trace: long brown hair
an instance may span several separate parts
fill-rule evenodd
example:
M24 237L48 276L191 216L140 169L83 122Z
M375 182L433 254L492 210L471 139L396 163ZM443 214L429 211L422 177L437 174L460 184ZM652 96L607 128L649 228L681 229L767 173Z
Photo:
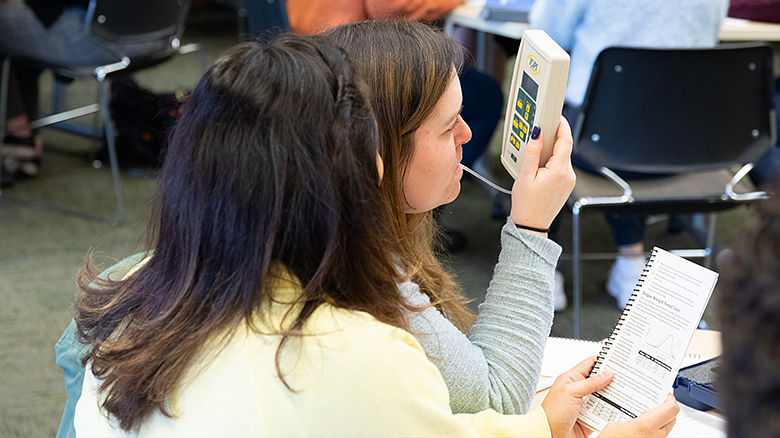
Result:
M780 196L780 180L775 180L766 187L772 197L760 203L742 232L733 241L730 252L718 256L718 267L721 275L713 295L716 299L716 308L720 325L723 352L718 370L718 392L723 398L722 411L728 419L727 427L728 437L776 437L780 435L780 424L777 420L780 409Z
M285 268L299 280L304 290L288 315L294 323L279 333L282 339L277 352L277 373L283 378L278 357L287 340L300 336L307 318L324 302L343 308L364 311L388 324L407 329L406 316L410 310L396 289L400 278L393 257L398 252L378 185L380 178L376 164L379 142L376 123L361 83L342 50L324 38L287 36L263 46L253 43L240 44L221 57L195 88L174 131L159 179L149 241L152 256L138 271L122 281L98 281L89 262L80 270L79 284L84 294L76 302L76 321L80 339L93 346L84 361L102 382L103 408L118 419L120 427L128 432L140 425L155 408L170 417L165 404L180 386L182 377L207 342L220 345L241 323L262 320L263 303L273 298L272 279L279 268Z
M321 34L335 41L347 51L356 68L371 90L371 100L379 126L381 145L380 149L385 168L385 177L382 183L383 194L395 232L401 242L400 259L406 271L442 313L466 334L475 320L474 314L464 305L467 301L458 289L450 273L441 266L435 254L440 247L440 231L432 212L409 214L404 212L405 200L402 183L414 153L414 133L432 113L453 77L453 68L460 69L464 60L464 51L458 43L446 37L443 33L424 24L405 21L365 21L338 26Z

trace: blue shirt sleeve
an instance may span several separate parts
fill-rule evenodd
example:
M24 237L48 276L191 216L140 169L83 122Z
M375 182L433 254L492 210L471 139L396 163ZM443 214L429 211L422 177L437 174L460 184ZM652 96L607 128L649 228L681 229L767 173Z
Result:
M67 399L56 438L75 438L74 418L76 404L81 396L85 370L82 366L82 360L89 350L89 345L80 343L76 336L76 322L72 319L55 346L55 362L63 371ZM141 252L124 259L104 271L99 277L104 279L109 278L115 281L121 280L131 268L145 258L149 254Z
M85 371L81 361L85 354L88 352L89 346L81 343L76 339L76 325L73 319L55 345L56 364L63 370L67 399L56 438L76 438L75 429L73 423L76 404L81 395Z

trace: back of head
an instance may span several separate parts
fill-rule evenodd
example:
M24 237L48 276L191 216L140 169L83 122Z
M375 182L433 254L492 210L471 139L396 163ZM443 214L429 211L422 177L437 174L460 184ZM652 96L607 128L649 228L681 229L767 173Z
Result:
M458 293L451 277L438 263L434 254L438 229L431 213L407 214L403 210L406 203L403 191L403 179L414 152L414 133L432 113L453 77L452 72L461 68L464 60L464 52L461 46L438 30L421 23L405 21L364 21L341 25L320 34L344 48L371 91L371 101L376 115L380 133L381 153L385 168L382 190L393 226L402 246L399 259L417 284L460 329L467 332L473 321L473 316L463 305L464 300Z
M719 266L721 273L717 291L719 316L721 325L723 352L717 388L724 398L724 411L728 421L728 435L734 437L776 437L780 435L780 199L774 197L763 202L755 217L735 242L732 253Z
M395 249L379 188L380 175L377 168L378 136L375 121L361 83L343 51L324 38L285 36L265 45L243 43L226 52L201 80L193 92L174 131L161 174L150 233L151 258L137 272L123 281L97 282L88 264L79 279L84 294L77 302L77 323L80 337L94 346L84 361L91 360L93 374L103 379L104 409L117 418L124 431L138 426L154 408L166 413L166 398L173 394L192 359L212 336L226 336L243 321L252 322L273 292L270 286L280 266L295 275L303 287L298 314L290 314L292 325L281 333L283 339L300 334L301 327L320 303L366 311L385 323L405 327L403 304L395 287L399 276L391 259Z
M160 225L156 247L159 259L174 259L166 251L219 255L220 263L239 270L257 270L257 261L280 262L295 273L304 284L312 279L326 253L346 250L334 245L346 226L368 225L375 215L362 204L371 199L379 180L375 163L378 146L376 127L371 110L361 91L361 85L342 51L322 38L287 36L274 41L266 47L252 43L241 44L228 52L210 69L192 95L176 128L161 176L159 206Z

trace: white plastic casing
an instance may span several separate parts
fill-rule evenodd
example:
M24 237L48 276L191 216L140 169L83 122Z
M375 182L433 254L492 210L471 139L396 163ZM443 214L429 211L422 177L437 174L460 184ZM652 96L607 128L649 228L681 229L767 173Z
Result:
M539 166L544 166L552 154L556 131L562 110L567 82L569 66L569 55L544 30L530 29L523 32L521 43L519 47L512 80L511 91L507 104L501 155L501 162L513 178L517 177L522 162L525 146L530 139L533 127L540 126L544 139L544 143Z

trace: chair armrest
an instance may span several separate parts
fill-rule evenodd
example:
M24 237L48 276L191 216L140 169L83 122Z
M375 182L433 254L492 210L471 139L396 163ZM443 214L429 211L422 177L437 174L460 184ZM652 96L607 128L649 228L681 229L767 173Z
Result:
M769 198L765 191L760 191L758 190L743 194L741 194L734 192L734 188L750 171L754 167L754 163L748 163L741 168L727 184L724 191L725 193L723 197L725 201L727 197L736 201L748 201Z
M583 197L577 200L578 207L592 204L599 205L622 204L634 202L633 191L629 184L612 171L606 167L602 167L598 170L605 178L615 184L623 191L623 195L619 196L603 197Z

